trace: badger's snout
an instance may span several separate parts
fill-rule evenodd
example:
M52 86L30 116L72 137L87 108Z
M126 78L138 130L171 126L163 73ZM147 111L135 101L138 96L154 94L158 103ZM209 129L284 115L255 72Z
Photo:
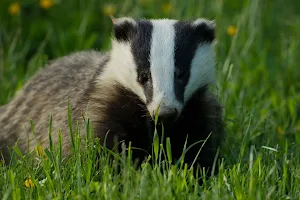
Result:
M161 121L166 124L167 123L172 123L176 121L179 117L182 111L183 107L183 103L180 102L176 100L176 98L172 95L158 95L157 98L154 98L154 101L147 105L147 107L150 113L153 120L155 120L155 117L158 116L159 121Z
M172 123L176 121L179 115L179 111L175 108L167 107L168 108L164 108L160 110L158 116L159 120L160 120L164 123Z
M152 109L151 116L154 121L155 119L155 117L158 116L158 120L161 121L166 124L173 123L177 120L180 114L181 110L179 107L174 106L170 105L167 105L163 103L157 109L153 110Z

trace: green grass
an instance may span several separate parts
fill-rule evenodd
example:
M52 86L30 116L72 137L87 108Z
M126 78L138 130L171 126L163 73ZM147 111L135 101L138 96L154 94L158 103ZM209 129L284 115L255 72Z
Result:
M183 19L202 17L215 18L217 23L217 70L218 79L216 91L224 108L227 136L220 151L223 161L220 165L218 175L207 180L200 186L193 175L192 170L181 164L177 167L164 162L159 162L162 153L158 151L158 143L154 143L155 151L153 156L158 158L154 165L144 164L140 170L134 170L130 161L130 154L114 155L114 161L108 160L106 155L113 153L101 147L97 141L91 139L93 133L88 127L86 133L75 134L72 156L67 159L62 158L60 145L52 145L37 159L27 156L19 158L17 148L15 148L16 156L19 160L0 168L0 198L5 199L88 199L92 198L107 199L199 199L199 195L203 199L298 199L300 195L300 80L300 10L300 0L275 0L271 1L249 0L171 0L172 10L162 9L162 2L157 0L115 0L110 2L116 7L115 16L127 16L152 18L165 17ZM17 90L48 60L74 51L93 48L103 50L110 49L111 23L109 19L103 12L109 1L70 1L56 1L55 5L47 10L40 9L38 1L29 0L21 1L21 13L17 16L11 16L7 10L11 1L2 0L0 4L0 105L10 101ZM226 30L231 24L239 30L235 36L228 35ZM33 189L24 186L29 176L34 185ZM79 135L87 139L84 145L80 145ZM121 174L117 170L117 164L121 164ZM170 153L170 149L165 149L166 158ZM49 128L49 139L51 140L51 128ZM96 159L97 152L103 155Z

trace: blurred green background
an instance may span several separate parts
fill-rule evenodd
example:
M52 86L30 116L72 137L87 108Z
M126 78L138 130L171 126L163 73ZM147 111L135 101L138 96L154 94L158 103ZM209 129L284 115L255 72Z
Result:
M168 171L169 176L162 175L160 170L153 170L147 166L140 172L127 171L127 175L112 174L112 167L105 163L100 171L92 171L94 160L89 160L88 166L80 164L80 159L71 159L70 163L54 170L55 162L42 162L49 164L35 166L31 160L23 160L8 168L0 167L0 196L19 198L49 198L70 197L80 199L86 195L88 199L92 195L109 199L129 199L138 197L157 199L158 195L164 199L180 198L187 199L198 199L200 194L206 199L299 199L300 169L300 65L300 0L294 0L124 0L21 0L17 1L7 0L0 0L0 105L8 103L30 77L50 60L73 52L89 49L109 51L112 25L109 15L117 17L126 16L137 18L162 18L191 19L202 17L216 20L217 26L217 87L213 88L224 107L224 113L227 135L220 152L225 161L219 171L219 175L200 187L194 187L186 170L174 170ZM38 184L36 189L28 187L29 175L37 180L46 181L45 187ZM121 184L126 192L121 194L118 189ZM44 179L46 173L50 181ZM86 174L87 182L83 181ZM55 173L62 174L61 178Z
M24 0L20 1L0 0L0 105L7 103L29 78L50 59L65 55L75 51L90 49L109 50L112 24L109 17L110 14L116 17L129 16L136 18L161 18L194 19L201 17L216 19L218 45L216 46L217 58L218 88L217 93L225 109L225 117L228 130L227 141L235 141L237 145L246 138L249 144L270 145L284 144L286 137L292 144L300 142L300 80L300 50L300 1L294 0L175 0L168 1L154 0L104 0L100 1L92 0ZM225 146L225 153L235 155L241 149Z

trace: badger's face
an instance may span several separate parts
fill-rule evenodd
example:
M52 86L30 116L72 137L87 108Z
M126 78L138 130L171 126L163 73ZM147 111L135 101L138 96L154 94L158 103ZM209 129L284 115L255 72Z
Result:
M215 27L214 22L203 19L199 19L190 22L165 19L161 20L135 20L131 18L120 18L113 19L114 25L114 36L110 67L113 71L113 75L116 80L139 96L144 103L153 119L159 106L159 117L163 120L173 121L177 119L184 107L186 103L198 89L214 81L214 59L213 42L215 35Z

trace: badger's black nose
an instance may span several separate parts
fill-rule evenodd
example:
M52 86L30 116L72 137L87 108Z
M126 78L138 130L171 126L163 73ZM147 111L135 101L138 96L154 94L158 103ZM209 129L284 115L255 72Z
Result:
M177 109L167 109L169 110L165 110L161 112L160 112L159 116L159 120L160 120L164 123L172 123L176 121L178 117L178 113Z

